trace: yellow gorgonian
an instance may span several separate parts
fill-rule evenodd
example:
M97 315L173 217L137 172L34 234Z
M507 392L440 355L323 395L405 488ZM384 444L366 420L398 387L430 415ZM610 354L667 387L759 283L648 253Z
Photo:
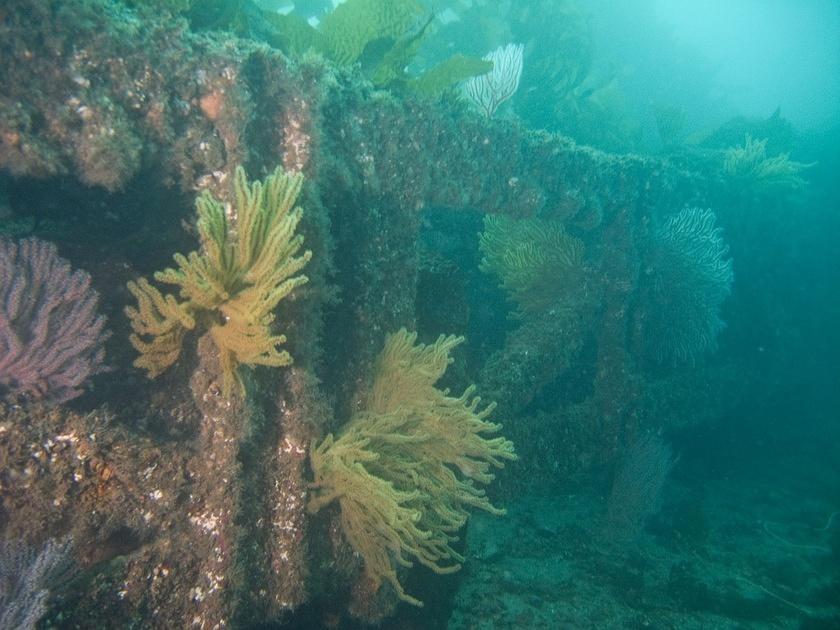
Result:
M229 393L233 383L243 384L236 371L239 365L285 366L293 362L291 355L280 347L286 340L285 335L272 333L275 306L308 279L299 273L311 257L311 250L300 252L304 239L296 230L302 216L302 208L294 206L303 182L303 175L286 173L279 167L262 182L249 183L241 166L234 176L235 219L228 218L223 204L206 191L196 200L201 250L173 256L177 267L154 273L155 281L179 287L178 296L162 293L144 278L127 284L138 305L125 309L133 331L129 339L140 355L133 364L146 370L150 377L157 377L178 359L186 332L198 327L208 330L219 352L225 392Z
M512 442L496 435L502 427L487 420L496 405L490 404L479 410L480 399L473 395L474 387L469 387L459 398L434 386L451 362L450 353L464 337L442 336L432 345L416 344L416 335L403 329L388 337L378 361L373 386L363 410L358 411L336 436L329 435L309 454L315 478L308 508L312 513L335 501L340 507L340 520L345 537L364 562L365 572L377 587L386 580L402 600L418 606L421 602L404 591L396 571L417 561L440 574L458 571L464 558L451 546L473 507L499 515L505 512L491 504L481 486L493 480L492 468L501 468L507 460L516 459Z

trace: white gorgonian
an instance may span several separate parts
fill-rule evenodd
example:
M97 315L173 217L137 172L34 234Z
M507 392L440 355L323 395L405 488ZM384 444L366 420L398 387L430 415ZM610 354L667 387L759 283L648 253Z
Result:
M492 70L482 75L473 77L465 82L464 91L471 101L483 111L488 118L492 117L498 107L512 96L518 88L523 68L523 45L511 43L500 47L484 56L484 60L493 62Z

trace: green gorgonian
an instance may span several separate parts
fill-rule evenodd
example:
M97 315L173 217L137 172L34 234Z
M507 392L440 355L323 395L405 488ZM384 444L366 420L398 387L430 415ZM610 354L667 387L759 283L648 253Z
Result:
M650 260L645 269L646 293L640 313L644 344L649 354L659 363L677 363L694 362L699 356L716 348L716 339L725 325L720 316L721 306L729 294L733 280L732 261L713 212L709 209L687 208L667 218L654 233Z

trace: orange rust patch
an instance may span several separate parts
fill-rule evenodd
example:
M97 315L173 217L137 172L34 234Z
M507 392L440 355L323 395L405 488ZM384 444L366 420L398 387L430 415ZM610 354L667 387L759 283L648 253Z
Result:
M12 147L17 147L20 143L20 134L13 131L9 131L2 134L2 141L3 143Z
M219 90L214 90L201 97L199 104L202 111L209 120L216 121L220 116L224 107L225 100L223 91Z

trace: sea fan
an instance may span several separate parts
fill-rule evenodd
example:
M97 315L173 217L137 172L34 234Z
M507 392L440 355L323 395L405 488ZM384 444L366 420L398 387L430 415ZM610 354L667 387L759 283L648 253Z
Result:
M720 307L730 292L733 279L732 262L720 228L715 226L716 218L712 210L699 208L686 208L669 218L655 231L651 259L646 272L649 277L646 294L641 311L643 340L649 353L659 363L693 362L702 354L716 349L717 336L724 326L720 316Z
M80 395L89 377L103 371L104 343L110 334L105 329L105 317L97 314L98 294L90 285L90 276L82 271L73 271L67 261L59 257L53 244L32 237L18 242L0 238L0 393L13 398L25 397L59 404Z
M61 540L51 539L47 541L40 547L31 547L21 540L8 540L0 542L0 628L14 628L18 630L32 630L46 611L51 590L62 582L72 564L72 538L69 536Z

